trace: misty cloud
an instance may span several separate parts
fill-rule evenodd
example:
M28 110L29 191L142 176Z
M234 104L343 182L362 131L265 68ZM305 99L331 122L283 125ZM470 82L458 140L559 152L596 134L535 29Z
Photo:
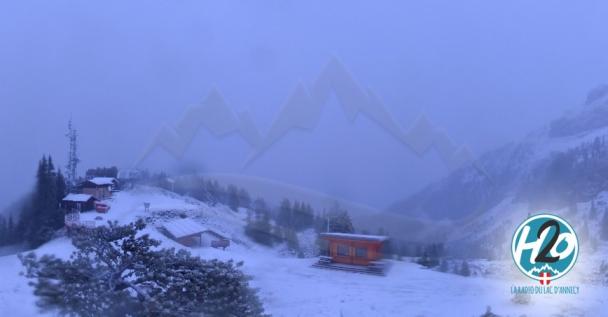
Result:
M466 144L477 154L520 136L584 102L588 90L607 80L608 68L605 31L606 3L590 1L567 3L511 1L507 3L435 1L412 3L386 1L370 3L273 1L260 4L237 1L130 2L106 1L94 4L69 1L34 1L0 3L0 146L0 173L7 180L0 185L0 207L6 206L28 190L33 182L37 160L44 154L52 154L59 165L64 166L67 152L66 127L71 116L80 134L81 174L85 168L103 165L132 166L162 124L175 125L189 106L200 103L214 87L219 90L236 113L248 110L259 127L269 129L277 113L299 82L311 83L332 56L337 56L362 86L371 88L382 100L401 126L408 127L423 113L458 144ZM180 163L160 151L147 163L150 168L174 170L185 165L197 171L238 173L275 179L380 207L384 207L448 172L435 154L427 154L421 159L401 147L365 118L347 121L334 98L314 133L296 133L276 144L268 154L244 172L239 168L251 149L234 135L219 139L201 132Z

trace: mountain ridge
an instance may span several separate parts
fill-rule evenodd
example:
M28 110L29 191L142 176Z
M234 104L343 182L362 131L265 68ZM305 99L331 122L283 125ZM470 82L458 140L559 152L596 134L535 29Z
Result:
M566 160L583 159L575 155L584 156L596 165L605 148L604 140L608 133L608 85L603 85L590 91L582 107L577 111L553 120L530 133L519 141L511 142L481 155L475 162L485 170L484 174L478 173L477 169L467 166L454 171L444 178L405 198L392 204L385 211L431 220L441 220L462 221L492 208L511 195L519 200L532 201L534 197L525 194L527 190L539 189L534 177L545 178L547 183L551 183L551 173L558 175L564 171L579 170L583 167L574 167L574 162ZM607 188L606 183L584 197L589 198ZM550 207L560 207L569 202L562 201L546 202ZM576 175L567 175L563 179L574 179ZM576 154L571 151L577 151L584 154ZM575 200L583 197L569 197ZM545 202L534 202L539 205ZM565 162L560 166L560 160ZM556 194L561 192L555 189Z

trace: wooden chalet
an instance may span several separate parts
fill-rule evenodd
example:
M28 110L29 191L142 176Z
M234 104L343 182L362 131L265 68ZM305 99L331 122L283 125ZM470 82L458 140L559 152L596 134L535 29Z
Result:
M356 234L342 233L321 233L319 237L326 242L327 247L326 254L321 256L318 263L314 266L366 273L383 274L385 269L385 263L382 261L383 255L382 251L384 244L388 241L388 237L384 236Z
M76 194L70 193L63 198L61 203L61 207L68 213L75 212L81 212L95 209L95 203L97 200L95 197L89 194Z
M95 177L90 179L83 182L80 186L84 194L88 194L93 196L99 200L103 200L109 198L112 194L112 192L116 189L118 185L118 181L114 178L110 177Z
M230 244L228 239L216 232L204 227L198 223L188 218L182 218L184 219L175 220L164 224L162 228L165 234L177 242L188 247L209 246L217 248L221 247L225 249Z
M76 227L80 227L82 224L80 217L81 213L95 210L98 200L91 195L87 194L77 194L71 193L64 197L61 202L61 208L65 211L64 218L64 223L67 229Z

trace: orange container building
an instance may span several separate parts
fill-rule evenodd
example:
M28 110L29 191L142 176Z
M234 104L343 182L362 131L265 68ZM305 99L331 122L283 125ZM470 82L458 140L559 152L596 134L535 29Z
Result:
M353 265L362 265L366 266L373 262L381 260L383 256L382 251L383 245L389 238L385 236L339 233L321 233L320 238L327 241L328 245L328 256L331 257L332 262Z

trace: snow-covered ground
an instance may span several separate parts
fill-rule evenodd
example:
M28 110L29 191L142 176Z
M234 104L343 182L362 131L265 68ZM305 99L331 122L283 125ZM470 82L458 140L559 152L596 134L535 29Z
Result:
M274 316L478 316L485 312L486 306L491 306L493 312L502 316L600 316L604 314L603 306L608 303L608 290L604 287L584 283L577 273L569 275L558 281L564 285L575 284L581 286L581 294L555 297L534 295L530 304L524 305L512 303L510 289L512 285L533 284L517 274L495 274L490 277L464 277L425 269L414 263L395 261L386 277L375 276L313 268L314 257L301 259L282 255L281 250L256 245L243 234L245 212L235 213L222 206L212 207L198 201L156 189L146 187L119 193L110 202L112 208L103 221L114 220L125 223L142 216L152 223L146 230L152 237L163 241L163 247L182 247L158 232L155 228L175 215L185 214L233 239L231 246L226 251L209 248L196 248L191 251L204 258L232 259L244 262L243 270L253 278L251 284L256 287L268 313ZM0 270L2 277L0 284L0 316L33 316L39 314L31 288L19 273L23 268L15 255L0 256ZM64 257L69 255L73 249L68 238L60 237L35 250L38 254L50 253ZM143 202L151 202L150 212L144 211Z

